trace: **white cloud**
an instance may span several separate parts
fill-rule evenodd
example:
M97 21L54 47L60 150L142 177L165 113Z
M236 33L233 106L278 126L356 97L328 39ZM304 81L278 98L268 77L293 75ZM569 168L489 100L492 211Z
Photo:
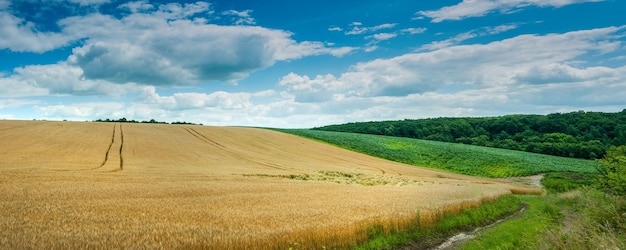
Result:
M448 39L440 41L436 41L421 46L420 50L431 50L440 49L454 45L460 44L462 42L473 38L497 34L510 30L518 28L518 24L503 24L505 25L483 27L478 29L471 30L467 32L462 33Z
M0 0L0 30L10 32L10 37L0 36L0 48L16 51L48 51L81 39L67 61L48 65L32 65L15 68L10 74L0 76L0 111L18 108L22 111L32 108L44 119L62 119L85 120L125 117L138 120L185 121L215 125L237 125L283 127L310 127L343 122L449 116L482 116L512 113L544 113L585 109L622 110L626 93L626 68L621 54L624 26L544 35L523 35L483 44L471 44L479 37L500 34L517 28L524 23L510 23L471 30L422 47L412 53L357 63L342 73L304 75L296 70L278 79L278 89L255 92L208 91L202 86L187 86L212 81L236 82L254 72L279 62L317 55L345 56L357 50L369 52L376 50L381 42L398 36L424 33L427 28L407 28L391 23L368 27L358 22L341 27L332 26L327 30L358 34L367 39L361 48L337 47L331 42L295 41L291 32L252 26L254 19L249 11L214 11L212 4L201 2L190 4L162 4L146 1L130 2L120 5L121 14L113 16L96 13L66 18L58 22L59 31L55 33L36 30L38 26L1 10L10 8L10 1ZM490 2L475 0L474 13L479 13L480 2L495 4L483 13L516 11L528 6L557 6L555 1L513 1L495 0ZM107 96L88 103L58 102L45 103L47 99L63 99L68 95ZM458 19L472 16L470 3L457 5ZM107 1L62 0L68 2L98 5ZM440 9L441 20L452 20L453 15ZM607 59L594 64L585 60L601 56ZM56 95L35 102L27 97ZM215 21L232 22L233 26L210 24ZM562 6L576 1L561 0ZM182 88L167 88L176 85Z
M229 16L233 16L233 23L236 25L252 25L256 24L256 22L252 16L249 14L253 11L251 10L238 11L234 10L228 10L230 11L225 11L221 14Z
M217 107L224 110L242 109L251 107L250 99L253 95L249 93L231 93L220 91L208 94L195 92L181 93L176 93L170 96L162 96L157 93L154 87L145 87L142 92L142 102L149 104L153 104L165 110L180 110L199 109Z
M358 49L359 48L354 47L350 47L344 46L346 47L333 48L329 48L321 49L320 52L322 52L330 54L336 57L341 57L345 55L349 54Z
M622 111L624 103L623 97L626 93L626 67L615 69L614 77L603 78L571 83L559 83L539 85L513 85L495 86L447 91L416 93L403 96L337 96L322 102L299 102L295 99L270 105L270 111L264 114L268 116L284 117L288 124L281 124L285 127L310 127L359 121L386 120L394 120L412 118L445 117L488 116L522 113L542 114L583 110ZM285 107L290 107L287 111Z
M44 119L59 120L63 119L74 120L88 120L94 117L111 118L120 118L125 116L124 103L112 102L86 102L88 103L51 105L47 106L43 105L35 107L35 111Z
M183 19L197 15L209 15L213 13L213 12L210 8L211 5L208 3L199 1L195 3L186 3L182 5L178 3L170 3L159 5L157 11L150 13L145 13L158 18L166 20L178 20Z
M587 30L541 36L537 35L523 35L487 44L467 45L446 47L427 52L412 53L388 59L380 59L353 65L350 70L337 77L328 75L311 78L293 73L283 78L280 83L287 87L287 91L295 96L296 101L331 100L328 93L334 93L334 97L341 96L350 97L405 96L413 94L423 94L453 86L476 89L497 89L529 84L556 84L610 79L620 74L621 69L594 66L586 67L570 63L579 56L589 53L602 53L606 50L615 50L619 48L619 42L613 41L613 35L626 27L610 27L601 29Z
M560 7L573 4L588 2L599 2L604 0L464 0L457 5L447 6L437 10L427 11L420 11L415 14L422 18L424 16L432 19L432 22L441 22L447 20L460 20L471 17L478 17L483 16L495 11L499 11L504 13L511 12L531 6L544 7Z
M41 102L37 100L23 99L0 99L0 110L10 108L16 108L29 105L34 105L39 103Z
M153 119L166 122L183 121L216 125L246 125L250 126L270 123L275 117L267 116L269 108L264 104L252 105L252 100L274 100L276 93L272 91L262 91L254 93L231 93L220 91L210 93L188 92L180 92L169 95L159 95L153 86L143 86L138 99L129 102L124 100L116 101L92 102L69 104L47 105L43 103L38 103L33 110L43 119L50 119L59 120L63 119L74 120L89 120L126 117L127 119L142 120L148 120Z
M334 93L344 89L345 85L343 82L339 81L332 75L319 75L312 79L307 76L301 76L294 73L290 73L279 80L279 85L287 87L287 90L294 95L295 101L300 102L321 102L330 100L332 98Z
M332 48L326 47L324 43L320 42L312 42L304 41L306 42L296 43L295 41L286 39L284 40L275 40L276 44L272 44L276 49L274 56L276 60L285 60L296 59L301 58L305 56L328 54L338 57L348 54L357 49L358 48L352 47L346 47Z
M69 60L71 64L82 68L87 79L98 79L118 83L132 82L149 85L163 86L170 85L186 85L214 81L224 81L235 82L248 76L251 72L273 65L276 61L296 59L313 55L330 54L336 56L342 56L354 49L346 47L330 48L319 42L297 42L290 38L292 34L284 31L251 26L224 26L194 22L185 18L210 10L208 5L200 2L193 5L188 4L183 6L172 4L159 7L159 11L148 13L134 13L119 19L109 16L97 14L87 16L67 18L59 22L67 34L83 34L89 38L82 47L75 48Z
M402 29L401 32L404 33L415 34L419 34L423 33L428 29L426 28L405 28L407 29Z
M83 72L81 68L69 65L65 63L59 63L48 65L32 65L14 69L15 73L10 79L19 82L23 85L31 86L31 89L38 91L33 93L23 93L23 95L34 96L38 94L68 95L87 96L93 95L110 96L118 96L128 92L139 90L135 84L113 84L109 82L100 80L91 80L83 78ZM2 81L7 79L0 79Z
M0 11L0 33L7 35L0 36L0 49L7 48L13 51L28 51L43 52L58 48L78 39L84 39L82 46L74 48L67 62L71 65L81 69L85 80L104 81L120 84L134 83L159 86L185 85L218 81L225 81L233 83L248 76L251 72L271 66L277 61L297 59L308 56L327 54L335 56L344 56L357 48L347 47L332 48L321 42L297 42L291 38L292 34L285 31L252 26L225 26L206 23L207 17L214 14L210 4L205 2L187 3L151 4L146 1L124 3L118 7L131 12L119 17L95 13L83 16L68 17L58 21L60 32L38 32L34 25L3 11ZM254 24L249 11L225 11L224 15L236 17L235 24ZM104 1L79 1L84 4Z
M493 27L487 27L486 29L489 34L497 34L501 33L518 28L518 25L516 24L503 24L505 25L501 25Z
M365 37L368 38L372 38L379 41L391 39L397 36L397 34L395 33L379 33L371 36Z
M389 29L393 28L398 24L396 23L386 23L388 24L383 24L368 28L372 31L375 31L383 29Z
M349 31L345 32L345 34L350 35L356 35L377 31L383 29L389 29L393 28L398 24L396 23L388 23L370 27L361 27L362 24L357 22L353 22L350 26L355 26Z
M123 9L127 9L132 13L140 13L142 12L151 10L155 8L154 5L151 4L146 0L142 1L129 2L124 4L119 5L118 8Z
M368 31L368 29L367 28L363 28L358 26L356 26L352 28L352 30L345 32L345 34L350 35L357 35L362 34Z
M69 2L76 3L82 6L94 5L98 5L111 2L111 0L68 0Z
M371 46L366 46L364 49L365 52L371 52L377 50L379 47L376 45L369 45Z
M0 35L0 49L7 49L19 52L44 52L61 47L76 39L76 37L50 32L41 32L36 29L34 23L28 22L0 9Z
M455 45L456 45L466 40L474 38L478 36L474 31L468 31L470 32L465 32L444 40L431 42L430 44L425 44L420 47L420 50L434 50L441 49Z
M85 79L81 68L69 65L63 62L60 63L47 65L31 65L23 67L15 68L13 74L6 76L0 75L0 97L10 98L21 97L31 97L53 95L97 96L119 96L129 92L139 91L139 87L135 84L114 84L106 81Z
M612 77L617 73L615 69L607 67L599 67L577 68L565 63L552 63L545 65L535 65L520 73L515 78L519 81L525 83L534 84L557 83L564 83L568 82L570 83Z
M31 96L43 96L48 94L49 92L47 89L37 86L31 81L26 81L21 78L17 76L12 76L8 77L0 77L0 98L11 98Z
M400 34L419 34L425 32L427 28L407 28L399 31L389 32L385 32L368 35L363 38L368 39L372 39L363 47L363 51L367 52L371 52L376 50L379 48L378 44L382 41L388 40L396 37ZM372 27L362 28L358 29L358 31L363 33L368 32L374 31L382 29L390 29L396 26L395 22L394 24L385 24ZM351 30L355 32L355 29Z

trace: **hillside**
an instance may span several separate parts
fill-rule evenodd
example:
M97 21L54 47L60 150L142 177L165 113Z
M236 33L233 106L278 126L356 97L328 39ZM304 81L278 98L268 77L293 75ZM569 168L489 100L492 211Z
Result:
M549 173L565 172L585 174L595 174L599 165L597 161L554 156L534 153L486 147L399 137L328 131L301 129L283 129L281 131L326 142L340 147L378 157L417 166L424 166L462 174L495 178L503 178L519 176L528 176Z
M498 117L466 118L440 118L394 121L362 122L326 126L313 128L317 130L359 133L405 137L438 141L459 143L508 149L567 157L590 159L602 158L609 146L613 145L617 146L626 144L626 109L618 113L586 112L582 111L567 113L557 113L546 115L509 115Z
M423 216L452 207L476 206L484 199L514 192L539 192L536 189L506 182L454 174L392 162L276 131L248 128L128 123L96 123L29 121L0 121L0 238L0 248L196 248L204 246L219 248L287 248L290 243L344 247L367 239L367 228L373 225L397 226L415 218L417 211ZM432 217L419 217L422 221Z

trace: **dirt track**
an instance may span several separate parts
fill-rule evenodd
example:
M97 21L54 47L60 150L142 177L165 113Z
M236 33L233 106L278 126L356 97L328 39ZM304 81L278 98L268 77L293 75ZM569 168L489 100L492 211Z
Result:
M414 217L418 210L433 209L493 197L526 187L499 181L470 177L410 166L367 156L298 137L267 130L249 128L192 126L188 125L133 124L25 121L0 121L0 248L27 247L31 248L70 247L191 247L206 246L231 248L250 247L275 247L295 239L343 244L353 239L348 235L360 232L362 226L374 221L391 221Z

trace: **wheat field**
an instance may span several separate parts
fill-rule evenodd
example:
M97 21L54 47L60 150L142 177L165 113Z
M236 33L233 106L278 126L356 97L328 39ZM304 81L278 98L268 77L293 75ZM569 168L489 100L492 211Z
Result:
M298 137L269 130L251 128L156 124L35 121L0 121L0 248L143 248L272 249L299 246L305 248L313 247L344 248L367 239L367 229L374 225L382 225L388 229L401 228L419 219L424 225L435 219L434 211L452 210L479 204L483 200L514 192L539 192L533 188L503 181L464 176L387 161Z

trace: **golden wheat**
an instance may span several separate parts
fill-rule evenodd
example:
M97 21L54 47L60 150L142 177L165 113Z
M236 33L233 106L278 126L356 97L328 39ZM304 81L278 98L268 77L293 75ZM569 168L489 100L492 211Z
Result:
M536 192L536 189L506 182L465 176L391 162L274 131L246 128L162 125L158 124L52 122L37 121L0 121L0 248L159 248L268 249L311 246L346 247L367 239L367 229L380 224L385 230L399 230L420 220L421 225L429 225L438 219L438 211L452 211L478 204L481 200L515 192Z

